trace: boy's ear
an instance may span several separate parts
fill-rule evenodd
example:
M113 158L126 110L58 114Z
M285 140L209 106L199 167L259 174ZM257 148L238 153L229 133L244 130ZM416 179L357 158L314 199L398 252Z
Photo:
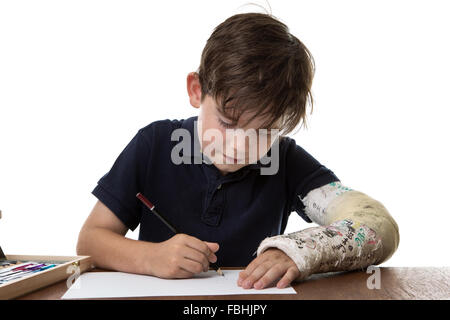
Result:
M198 108L200 107L201 95L201 86L199 80L198 73L194 72L190 72L187 77L187 89L189 97L190 103L194 108Z

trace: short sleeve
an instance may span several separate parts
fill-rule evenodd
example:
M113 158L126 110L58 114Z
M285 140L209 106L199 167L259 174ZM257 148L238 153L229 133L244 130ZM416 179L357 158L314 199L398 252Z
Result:
M136 198L136 194L143 191L147 170L149 164L150 144L141 129L138 132L119 155L112 167L98 182L97 186L93 189L92 194L108 207L128 228L134 231L139 224L141 216L139 199Z
M289 196L291 200L291 212L296 211L306 222L311 223L312 221L306 214L304 210L304 205L300 198L303 198L312 190L320 187L334 181L340 181L333 171L332 171L322 164L304 149L295 143L295 139L289 139L289 146L288 146L286 158L288 189Z

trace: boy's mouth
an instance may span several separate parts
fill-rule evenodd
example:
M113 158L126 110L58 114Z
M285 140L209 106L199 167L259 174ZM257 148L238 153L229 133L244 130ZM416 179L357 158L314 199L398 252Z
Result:
M225 163L225 164L230 163L237 164L238 162L241 163L245 160L241 159L239 159L232 157L226 156L224 153L223 156L223 157L226 162Z

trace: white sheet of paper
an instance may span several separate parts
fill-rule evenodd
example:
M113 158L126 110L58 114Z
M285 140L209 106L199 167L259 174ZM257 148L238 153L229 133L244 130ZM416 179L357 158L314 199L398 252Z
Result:
M210 271L195 275L193 278L185 279L164 279L152 276L134 274L119 272L88 272L81 275L67 291L61 299L81 299L104 298L142 297L147 296L181 296L204 295L221 295L244 294L296 294L296 292L291 286L281 289L274 287L262 289L244 289L236 284L240 270L223 270L225 276L220 276L213 270L208 270Z

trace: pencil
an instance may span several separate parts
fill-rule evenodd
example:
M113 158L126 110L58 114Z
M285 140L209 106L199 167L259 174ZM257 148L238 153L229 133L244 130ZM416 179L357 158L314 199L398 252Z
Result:
M137 193L136 197L143 202L145 206L163 222L169 229L176 234L179 233L168 221L155 210L155 207L141 192ZM213 268L219 275L224 276L223 272L220 268L216 263L210 263Z

